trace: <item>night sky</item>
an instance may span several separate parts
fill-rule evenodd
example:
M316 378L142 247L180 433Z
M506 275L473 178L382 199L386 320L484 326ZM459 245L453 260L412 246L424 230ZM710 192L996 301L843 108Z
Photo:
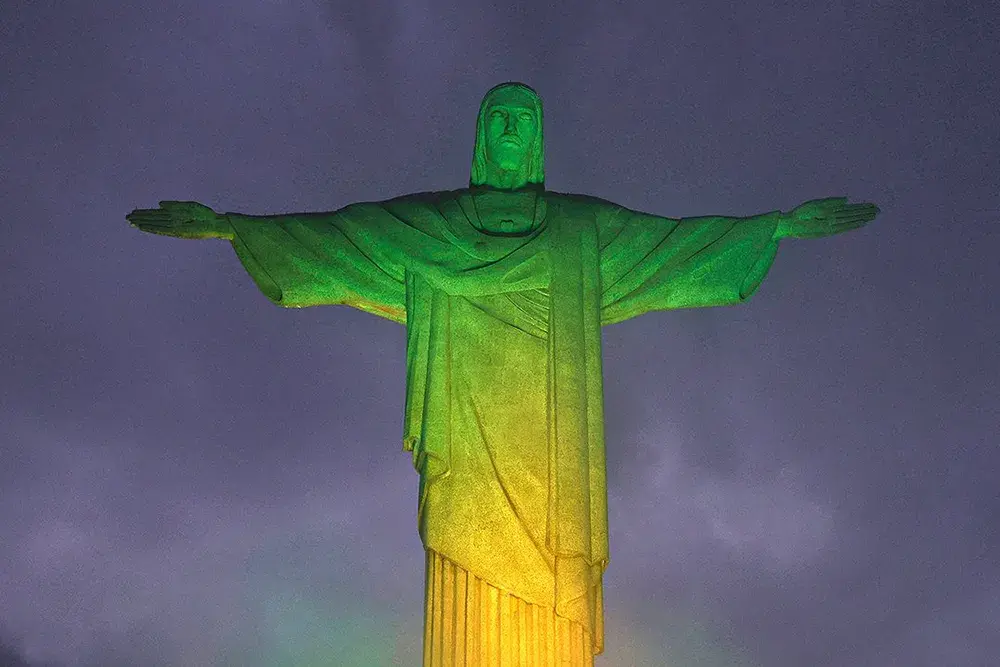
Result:
M417 476L401 447L405 328L347 307L282 310L260 294L226 242L178 240L139 233L123 216L164 199L192 199L222 210L256 214L337 209L352 202L467 186L478 102L491 85L517 79L537 88L544 101L548 189L599 196L631 208L668 216L753 215L836 194L881 205L882 216L862 230L822 240L785 240L759 293L742 306L654 313L604 329L611 561L605 577L606 667L987 667L1000 655L1000 348L997 344L1000 198L1000 21L988 2L691 2L359 0L178 0L82 3L4 0L0 12L0 636L12 663L64 667L310 667L420 664L424 554L416 530Z

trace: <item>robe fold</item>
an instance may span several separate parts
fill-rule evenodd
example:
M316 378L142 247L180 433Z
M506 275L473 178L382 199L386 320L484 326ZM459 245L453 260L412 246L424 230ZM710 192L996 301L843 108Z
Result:
M547 192L509 194L535 202L529 225L501 234L480 219L482 192L461 190L407 196L383 202L355 204L332 213L261 216L230 215L236 253L263 293L280 306L349 305L407 325L407 387L403 442L419 474L418 527L425 549L525 603L540 606L579 626L594 655L603 651L602 574L608 563L607 500L602 408L601 327L654 310L732 304L750 297L762 280L776 255L776 214L744 218L711 217L677 220L637 212L596 198Z

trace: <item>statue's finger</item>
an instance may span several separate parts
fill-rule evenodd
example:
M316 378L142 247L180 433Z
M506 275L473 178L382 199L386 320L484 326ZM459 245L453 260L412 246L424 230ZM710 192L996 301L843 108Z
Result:
M862 221L858 222L848 223L842 225L838 225L830 229L830 234L838 234L860 228L864 227L869 223L866 221Z
M879 210L877 205L869 203L859 203L855 204L848 205L848 208L852 209L878 212Z
M178 238L190 237L191 233L187 228L168 225L142 224L135 226L143 232Z
M868 221L873 220L876 216L873 212L867 211L860 212L857 212L851 215L839 216L835 219L835 224L839 224L845 222L849 222L857 220L862 221Z
M845 219L861 217L866 217L870 219L874 218L877 214L877 210L870 207L853 207L851 208L841 209L834 214L834 218L839 221Z
M867 224L869 221L865 219L859 219L855 220L852 220L826 226L827 233L838 233L843 230L853 229Z
M174 226L172 221L170 219L166 219L148 217L136 218L129 221L139 225L150 226L167 227Z
M133 223L133 226L141 231L149 233L168 235L167 233L171 228L166 226L141 223Z
M130 222L135 223L169 225L172 219L169 215L164 217L152 215L131 215L126 217Z
M874 206L869 203L860 202L862 203L845 203L841 208L845 210L864 209L871 208Z
M140 216L145 216L162 214L166 214L166 212L159 209L135 209L129 214L125 217Z
M831 234L838 234L860 228L866 225L868 221L857 221L855 222L847 223L834 226L831 230Z
M830 224L835 225L843 224L858 221L868 221L873 220L875 216L869 213L854 213L856 214L849 215L837 216L831 220Z

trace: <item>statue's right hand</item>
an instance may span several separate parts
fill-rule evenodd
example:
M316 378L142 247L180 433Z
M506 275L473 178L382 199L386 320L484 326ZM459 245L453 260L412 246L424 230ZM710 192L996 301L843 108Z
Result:
M206 238L219 238L233 240L233 229L226 218L215 213L212 209L197 202L187 201L160 201L158 209L136 209L126 216L131 225L143 231L168 236L197 239Z

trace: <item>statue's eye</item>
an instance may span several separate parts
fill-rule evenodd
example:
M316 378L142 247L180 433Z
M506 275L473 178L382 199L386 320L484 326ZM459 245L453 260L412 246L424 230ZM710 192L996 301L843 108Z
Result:
M529 112L522 112L519 117L521 120L526 121L532 121L533 119L533 115Z
M500 118L504 116L506 114L500 110L493 110L490 114L490 118Z

